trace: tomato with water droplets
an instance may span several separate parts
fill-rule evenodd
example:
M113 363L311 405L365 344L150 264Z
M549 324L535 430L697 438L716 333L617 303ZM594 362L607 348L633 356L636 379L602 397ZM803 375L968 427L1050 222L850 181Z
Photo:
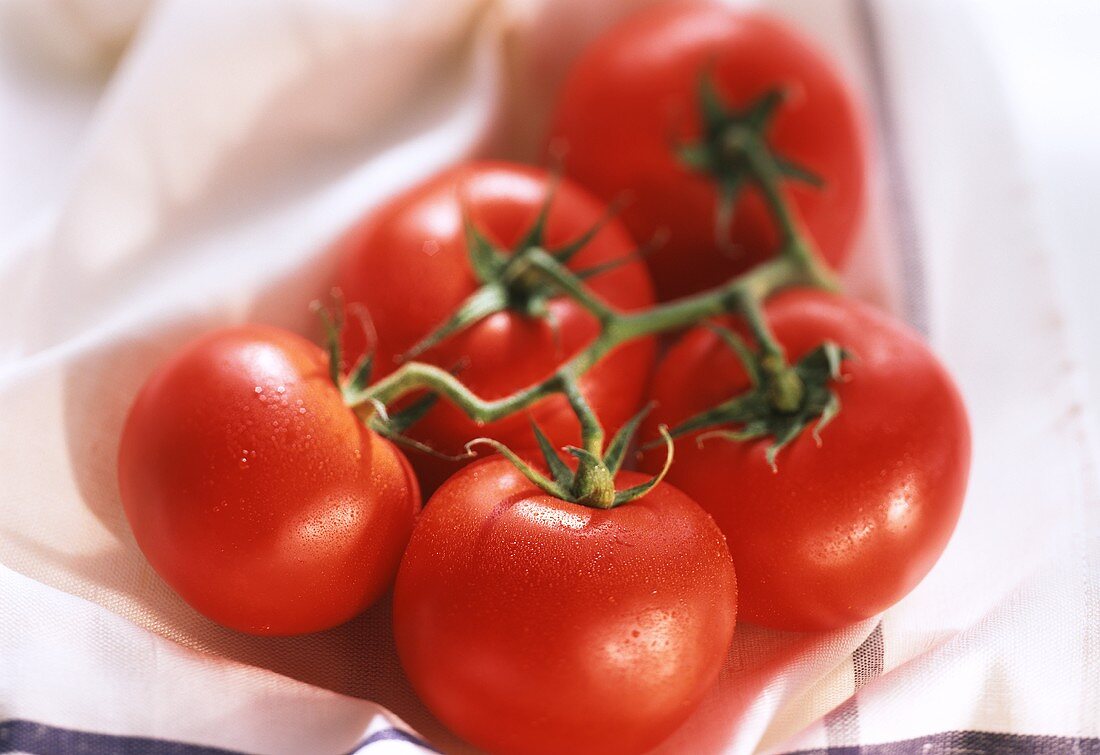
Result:
M969 472L970 434L966 411L951 377L916 333L874 308L844 297L808 290L791 290L767 302L764 316L793 363L827 340L840 345L852 355L842 363L842 378L833 384L840 411L820 432L820 445L809 428L778 454L774 472L765 455L771 438L741 442L703 435L713 427L678 438L675 462L666 478L691 496L714 517L726 535L739 578L741 617L750 622L787 630L830 630L873 616L897 602L923 578L944 550L959 516ZM642 434L656 440L659 422L673 426L744 392L750 382L738 358L712 329L697 327L670 349L655 375L652 396L658 404ZM661 450L648 453L642 466L651 470L661 467Z
M541 492L506 460L495 457L463 468L435 493L417 524L403 560L394 591L394 625L398 653L412 685L431 710L455 732L480 748L499 753L638 753L660 743L691 713L720 672L733 633L737 596L734 570L722 535L710 517L685 494L663 483L642 498L606 511L566 502ZM626 488L648 479L636 472L623 472L616 482Z
M419 507L418 485L404 456L388 442L365 428L330 381L325 354L316 346L295 334L269 327L247 326L211 332L186 346L151 376L134 402L123 431L118 462L120 495L136 541L158 573L194 608L224 626L255 634L287 635L321 630L340 624L365 609L390 586Z

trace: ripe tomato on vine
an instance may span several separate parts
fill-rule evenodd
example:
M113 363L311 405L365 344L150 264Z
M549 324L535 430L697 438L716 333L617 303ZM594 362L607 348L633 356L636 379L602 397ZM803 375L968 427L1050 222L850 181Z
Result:
M295 634L326 629L348 620L369 606L390 586L420 505L419 487L403 454L360 422L333 383L323 351L300 336L272 327L248 326L215 331L194 341L154 372L135 400L123 430L118 461L121 500L138 545L160 575L195 609L225 626L255 634Z
M395 371L404 357L455 370L464 385L486 399L500 398L546 377L595 338L600 326L578 302L563 296L525 266L532 251L556 254L565 267L583 277L593 293L625 311L637 311L653 303L652 287L644 264L634 256L637 246L606 206L569 180L558 180L544 170L499 162L477 162L447 171L372 211L337 244L343 260L339 284L350 305L364 305L378 333L375 369L380 377ZM483 434L516 447L533 446L528 420L536 419L558 446L581 441L571 407L559 397L550 397L525 411L479 426L454 407L442 403L428 411L409 435L445 454L459 454L468 440ZM621 426L639 408L654 356L654 341L643 337L614 350L578 380L580 389L609 430ZM412 457L428 493L459 468L459 462L418 454ZM361 354L367 348L357 330L349 330L349 355Z
M437 716L460 736L493 753L638 753L665 739L695 708L720 671L732 636L736 611L736 580L724 539L711 518L683 493L666 484L656 484L644 498L608 510L563 501L540 490L506 460L498 457L473 464L454 475L432 498L411 539L395 587L394 626L399 657L415 689ZM619 475L620 487L647 483L642 474L626 472Z
M739 146L746 131L767 139L785 176L791 202L826 262L838 269L843 264L860 221L864 202L867 144L855 98L834 64L804 37L784 23L761 13L737 11L715 3L664 3L630 17L596 40L577 60L561 90L549 130L549 151L560 155L567 175L608 201L624 199L623 221L640 241L665 231L665 240L648 259L660 299L665 300L711 288L772 256L782 241L771 213Z
M764 309L775 338L795 360L805 360L823 342L842 343L849 353L832 384L836 399L825 427L794 437L771 466L767 457L767 439L752 440L753 423L738 420L737 396L744 396L752 378L739 357L716 331L704 328L691 331L670 349L657 371L652 391L656 404L646 435L656 437L658 424L685 427L668 480L689 494L713 516L727 537L741 582L741 617L750 622L788 630L820 630L841 627L880 613L903 597L924 577L943 551L958 519L967 483L970 457L970 434L966 413L954 382L916 334L884 314L847 298L802 289L777 295ZM660 467L661 450L653 450L644 467Z

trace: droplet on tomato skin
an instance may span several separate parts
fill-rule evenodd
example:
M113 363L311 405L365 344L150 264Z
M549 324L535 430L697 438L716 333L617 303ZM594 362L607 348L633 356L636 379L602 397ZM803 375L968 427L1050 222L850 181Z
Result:
M252 449L242 448L240 452L241 455L238 461L238 466L242 469L248 468L250 461L256 457L256 450Z

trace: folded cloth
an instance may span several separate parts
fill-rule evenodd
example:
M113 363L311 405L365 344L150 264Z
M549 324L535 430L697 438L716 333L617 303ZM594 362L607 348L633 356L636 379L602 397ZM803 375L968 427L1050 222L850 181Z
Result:
M149 372L188 338L205 329L252 319L317 335L306 304L326 291L333 277L332 239L372 204L456 161L478 154L537 160L543 120L557 83L583 44L639 3L532 0L316 0L162 1L10 0L0 7L0 201L0 607L0 751L206 753L464 750L414 696L396 661L385 601L344 627L302 638L253 638L222 629L192 611L153 573L133 541L119 504L114 465L124 413ZM921 329L958 379L974 422L974 467L963 515L947 553L917 590L881 617L838 632L800 635L740 626L721 676L705 702L660 752L1100 752L1100 492L1065 318L1035 224L999 85L968 4L911 0L764 3L816 36L866 95L876 158L866 230L846 277L849 291L889 309Z

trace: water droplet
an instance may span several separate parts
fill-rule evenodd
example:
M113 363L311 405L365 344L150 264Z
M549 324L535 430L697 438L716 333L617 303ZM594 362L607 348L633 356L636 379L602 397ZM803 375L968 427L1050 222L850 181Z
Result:
M254 392L257 394L262 394L264 390L262 386L258 385L254 387Z

